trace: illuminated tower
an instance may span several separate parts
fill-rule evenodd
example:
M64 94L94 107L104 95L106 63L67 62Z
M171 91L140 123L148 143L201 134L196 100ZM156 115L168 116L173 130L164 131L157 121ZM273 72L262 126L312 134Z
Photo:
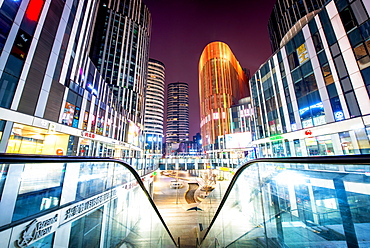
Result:
M167 99L167 118L166 143L180 143L189 140L189 113L188 100L189 102L188 93L188 84L183 82L177 82L168 84Z
M203 146L205 150L209 150L214 149L217 142L218 137L230 133L230 123L229 108L233 105L237 104L240 99L250 95L246 76L242 68L227 44L220 42L212 42L205 47L201 55L199 63L199 88L200 104L201 126L201 133Z
M146 144L145 149L146 154L155 155L162 155L162 142L163 134L164 112L164 105L165 83L165 67L163 63L159 61L153 59L149 59L148 68L148 73L146 94L145 103L146 101L145 111L144 128L145 140Z
M141 1L128 1L122 0L112 1L102 0L100 4L95 24L90 55L92 60L101 74L109 85L115 97L119 100L120 106L118 106L119 110L124 113L128 121L123 124L125 132L124 137L130 136L130 128L133 124L138 128L142 129L144 122L145 91L146 85L148 56L149 52L151 17L149 10Z

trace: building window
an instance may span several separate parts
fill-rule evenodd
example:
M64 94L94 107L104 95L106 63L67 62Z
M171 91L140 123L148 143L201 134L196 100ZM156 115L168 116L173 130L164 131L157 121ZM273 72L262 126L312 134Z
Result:
M337 70L339 78L343 78L347 76L348 76L347 70L342 56L337 56L339 57L334 58L334 60Z
M313 33L312 38L316 52L318 52L322 50L324 48L319 34L318 32L314 34Z
M360 69L361 70L366 68L370 66L370 39L360 44L353 49L355 56L357 60L358 65Z
M340 12L340 16L343 24L346 31L347 32L348 32L357 26L356 24L355 17L351 9L349 8L345 8L344 10Z
M298 56L297 56L296 52L294 52L289 55L288 56L288 60L291 71L292 70L299 66Z
M348 106L351 118L352 117L356 117L361 115L361 113L355 96L353 91L352 91L345 94L345 98L347 102L347 106Z
M350 77L346 77L340 80L342 86L343 92L347 92L353 90L351 82L352 81L348 78Z
M329 64L325 64L325 65L321 67L325 83L325 85L329 85L333 83L334 83L333 74L332 76L331 70L329 66Z

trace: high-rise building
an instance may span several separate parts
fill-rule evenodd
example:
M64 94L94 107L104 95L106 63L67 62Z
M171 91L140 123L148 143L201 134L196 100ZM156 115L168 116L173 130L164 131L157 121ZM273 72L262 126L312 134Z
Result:
M176 82L168 84L167 92L167 112L166 135L166 144L173 144L171 150L181 149L180 145L181 143L189 140L189 109L188 84L184 82ZM169 149L167 145L167 151Z
M358 0L356 1L330 1L319 11L312 16L307 17L300 28L293 26L295 30L285 44L271 56L252 77L250 81L253 105L255 109L255 125L256 135L253 143L262 157L332 155L370 154L370 43L370 8L369 1Z
M165 65L161 62L153 59L149 59L148 68L147 87L146 91L145 108L144 129L145 145L145 153L148 155L158 155L162 156L162 147L164 120L165 84Z
M146 79L150 18L147 8L139 1L112 1L108 4L103 1L97 1L59 0L47 1L39 0L19 1L5 0L0 2L0 139L0 152L28 154L46 154L95 156L138 157L142 152L142 140L139 135L142 127L145 85ZM98 28L103 33L92 42L92 35ZM106 28L104 23L110 23ZM89 54L94 57L91 61Z
M270 39L270 41L273 52L282 46L285 41L290 39L291 37L295 35L296 31L299 31L304 24L307 23L307 19L310 19L319 10L323 7L327 0L288 0L290 1L282 0L277 0L274 6L268 22L268 28Z
M218 138L231 133L230 127L231 117L229 113L230 107L238 103L241 99L250 95L246 75L236 58L227 44L220 42L212 42L205 47L201 55L199 63L199 85L200 107L202 147L206 150L218 149Z
M90 55L92 60L103 77L113 91L114 96L118 98L120 107L125 113L128 120L124 129L130 132L130 126L135 125L137 129L142 131L143 127L145 96L145 91L147 76L147 68L149 48L151 19L149 9L140 1L129 1L125 0L111 1L104 0L100 2L95 24ZM125 132L123 136L127 137L129 133Z

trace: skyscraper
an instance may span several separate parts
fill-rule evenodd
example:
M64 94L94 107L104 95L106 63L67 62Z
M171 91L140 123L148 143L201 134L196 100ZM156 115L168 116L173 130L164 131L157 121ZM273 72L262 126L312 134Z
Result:
M0 140L0 152L31 154L72 155L94 156L139 157L142 151L140 132L143 123L144 101L147 67L150 19L150 14L141 1L112 1L108 4L104 1L93 1L64 0L46 1L41 0L19 1L4 0L0 2Z
M118 98L119 104L129 121L124 124L128 127L133 124L142 131L144 115L145 93L149 47L151 18L150 13L146 6L140 1L130 1L124 0L112 1L102 0L100 4L95 24L90 55L92 60L101 74L109 85L113 92L114 96ZM129 130L129 128L124 128L124 130ZM128 133L123 134L127 137Z
M199 85L200 107L202 144L205 150L211 150L217 147L218 137L230 133L230 120L229 110L231 106L237 104L240 99L249 96L249 89L245 73L234 55L228 45L222 42L212 42L205 47L201 55L199 63Z
M180 145L182 141L183 142L189 140L189 108L188 106L189 102L188 91L188 84L183 82L176 82L168 84L167 95L167 113L166 136L166 143L175 143ZM172 150L182 148L174 145Z
M163 123L164 125L164 112L165 78L165 65L161 62L153 59L149 59L148 70L147 84L145 104L144 134L145 138L145 154L151 154L162 155Z

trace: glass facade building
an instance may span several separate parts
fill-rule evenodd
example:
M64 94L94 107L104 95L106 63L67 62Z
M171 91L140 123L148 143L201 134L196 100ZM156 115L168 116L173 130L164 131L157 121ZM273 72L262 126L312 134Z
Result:
M205 47L201 55L199 63L199 89L200 105L201 125L202 147L207 151L219 148L218 141L218 137L231 133L231 117L229 114L229 110L232 105L238 104L239 100L245 97L249 96L249 88L247 82L247 76L234 55L228 45L222 42L212 42Z
M127 118L132 121L142 129L144 115L145 93L145 89L147 77L147 65L148 61L150 34L151 16L149 11L142 1L129 1L125 0L113 1L109 1L105 0L100 2L94 29L94 34L91 42L92 48L89 55L99 71L111 88L115 97L117 97L120 106L126 113Z
M145 153L148 155L153 155L162 156L162 144L163 134L164 116L164 112L165 78L165 66L162 62L153 59L149 59L148 68L147 86L146 90L145 109L144 129L145 143Z
M370 98L370 21L369 17L370 6L368 1L356 1L332 1L326 4L324 8L309 18L300 30L296 30L294 35L260 67L250 80L252 99L255 115L255 136L254 145L258 148L260 156L266 157L293 156L333 155L354 154L370 154Z
M30 154L101 156L137 158L141 156L143 145L142 135L144 110L144 99L147 68L150 16L148 11L141 1L116 1L110 4L100 1L57 0L49 2L41 0L17 1L5 0L0 2L0 116L0 152ZM102 33L100 39L94 39L98 28ZM101 20L103 13L109 13L109 18ZM103 27L107 22L109 27Z
M280 48L283 42L294 34L296 30L301 28L306 19L322 8L327 1L325 0L277 0L274 6L268 22L268 28L270 40L271 45L273 52ZM291 28L296 25L294 29Z

